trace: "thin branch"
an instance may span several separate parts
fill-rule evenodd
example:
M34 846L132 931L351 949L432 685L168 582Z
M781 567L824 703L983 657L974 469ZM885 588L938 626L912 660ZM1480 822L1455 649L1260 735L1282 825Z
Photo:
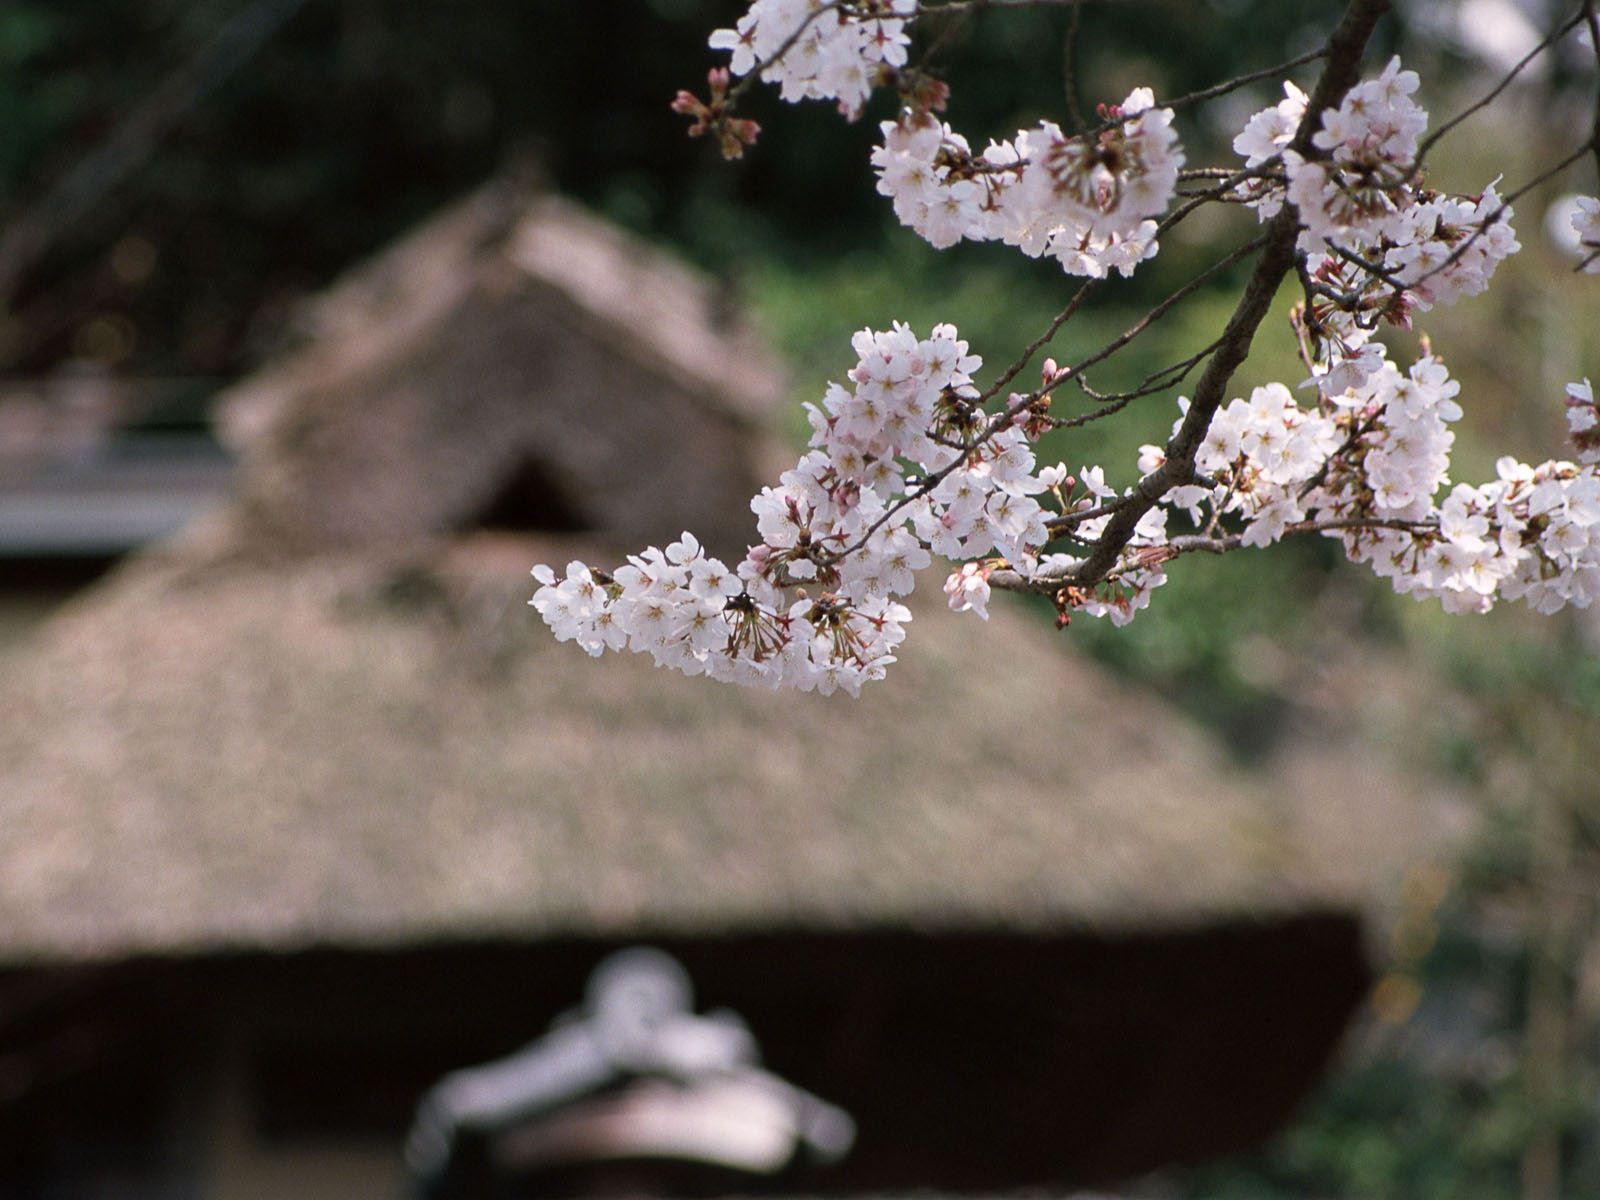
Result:
M1211 281L1217 275L1266 245L1270 235L1264 233L1239 247L1201 272L1154 306L1124 331L1099 350L1073 364L1073 371L1080 372L1111 357L1140 335L1175 306Z
M1184 359L1153 372L1133 389L1119 393L1101 393L1092 388L1081 374L1074 374L1071 379L1088 398L1101 405L1123 405L1128 401L1169 390L1182 382L1192 369L1218 348L1222 340L1220 336L1200 350ZM1088 422L1083 419L1060 420L1054 427L1065 428ZM1090 419L1098 418L1100 413L1091 414Z
M1586 0L1585 7L1553 30L1512 67L1494 88L1479 100L1445 122L1423 140L1419 147L1413 169L1420 170L1424 159L1434 145L1448 133L1471 116L1489 105L1502 94L1529 63L1583 21L1590 6Z
M1136 337L1174 305L1195 291L1217 273L1226 269L1264 244L1264 235L1235 250L1157 305L1122 335L1075 366L1074 371L1080 371L1111 356ZM996 396L1024 369L1035 354L1052 340L1056 334L1077 311L1102 279L1089 279L1080 285L1066 306L976 400L981 405ZM1174 220L1170 217L1158 229L1170 228Z
M1232 179L1238 172L1238 168L1222 167L1204 167L1202 168L1190 168L1179 171L1178 178L1179 182L1188 182L1201 179Z
M1087 508L1061 514L1047 521L1047 527L1054 536L1067 532L1087 520L1106 515L1115 509L1116 501L1112 500Z
M1213 188L1188 194L1190 198L1163 219L1157 226L1156 237L1162 236L1206 203L1221 199L1229 195L1240 184L1254 178L1263 177L1263 170L1277 162L1279 158L1275 157L1253 168L1240 168Z
M1285 526L1283 536L1290 537L1353 530L1395 530L1426 537L1437 532L1437 526L1427 522L1411 522L1393 519L1357 517L1298 522ZM1079 572L1064 575L1026 576L1011 569L998 569L987 575L990 588L1014 592L1052 596L1067 588L1081 588L1088 586ZM1181 535L1147 549L1165 552L1162 561L1193 553L1225 554L1245 547L1242 533L1215 536L1203 534ZM1108 573L1101 580L1115 578L1114 573ZM1087 511L1082 515L1104 515Z
M1070 320L1101 281L1097 279L1088 279L1080 285L1067 304L1050 322L1043 333L1034 339L991 385L982 392L976 402L981 405L991 399L1007 386L1027 365L1034 355L1051 341L1060 328Z
M1085 392L1102 405L1089 412L1069 418L1054 418L1049 423L1051 430L1063 430L1083 427L1121 412L1138 396L1134 393L1127 393L1115 396L1100 397L1095 395L1085 387Z
M934 36L918 58L917 66L920 70L927 71L940 54L952 41L956 33L968 26L975 17L990 5L981 0L971 8L953 14L956 19L943 22Z
M1081 107L1077 86L1076 54L1081 13L1081 0L1073 0L1068 28L1066 33L1063 52L1064 68L1064 80L1063 85L1066 103L1076 131L1081 135L1086 130L1086 123Z
M1328 53L1328 48L1324 46L1272 67L1256 70L1215 85L1186 94L1174 99L1159 102L1161 107L1176 108L1217 98L1255 82L1270 78L1280 78L1298 67L1325 57Z
M1390 530L1410 533L1416 536L1430 535L1437 532L1437 526L1427 522L1416 522L1393 519L1353 517L1297 522L1284 526L1284 537L1301 536L1317 533L1359 530ZM1182 535L1169 539L1164 545L1171 547L1176 554L1195 553L1223 554L1245 547L1244 536L1241 532L1217 536L1209 535Z
M1332 242L1327 242L1327 248L1336 256L1358 267L1387 284L1398 292L1413 286L1405 283L1386 269L1381 263L1370 261L1356 252Z

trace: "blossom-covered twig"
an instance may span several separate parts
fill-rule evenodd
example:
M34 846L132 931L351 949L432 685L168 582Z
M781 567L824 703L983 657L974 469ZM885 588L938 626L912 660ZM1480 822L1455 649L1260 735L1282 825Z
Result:
M1147 513L1171 488L1187 483L1194 471L1194 457L1235 371L1247 357L1252 340L1284 276L1291 270L1299 226L1294 210L1286 207L1274 219L1263 254L1223 332L1221 343L1206 365L1183 423L1169 443L1163 465L1140 482L1112 517L1092 555L1077 569L1079 586L1095 584L1110 571ZM1341 22L1328 41L1325 67L1292 144L1297 149L1309 147L1323 110L1335 106L1356 80L1362 53L1378 19L1389 10L1388 0L1352 0Z
M950 325L921 336L904 325L856 333L857 364L812 407L809 452L751 502L760 539L734 567L706 554L691 534L608 572L573 562L562 579L542 566L533 603L558 636L592 652L629 649L686 672L739 682L854 693L893 663L911 614L900 602L936 554L957 563L943 587L952 608L983 614L994 586L1051 596L1061 625L1080 613L1122 624L1149 603L1172 561L1190 553L1223 554L1310 533L1332 538L1400 591L1463 613L1518 599L1541 611L1600 600L1600 412L1589 380L1568 385L1565 406L1577 462L1500 460L1494 481L1447 485L1459 388L1424 338L1421 356L1403 371L1371 337L1374 325L1484 290L1499 261L1517 250L1511 203L1600 145L1600 106L1585 146L1502 198L1494 183L1467 197L1430 190L1421 179L1427 113L1411 98L1419 81L1394 58L1376 77L1357 82L1363 49L1388 0L1351 0L1327 44L1269 72L1254 72L1158 106L1148 87L1100 110L1100 123L1069 137L1049 120L978 152L938 117L948 91L910 58L908 27L925 16L1021 6L1008 0L919 5L913 0L852 0L813 7L802 0L756 0L738 26L712 38L734 54L732 73L776 82L787 99L832 98L852 117L875 86L895 85L904 104L872 160L898 217L935 245L996 239L1084 277L1056 317L984 388L974 381L982 364ZM1033 390L1010 391L1012 384L1113 273L1127 274L1158 251L1160 236L1211 203L1250 205L1267 227L1182 284L1106 344L1065 367L1047 358ZM1138 483L1119 492L1101 466L1040 466L1033 445L1042 435L1110 418L1140 397L1174 389L1204 364L1164 446L1141 447ZM1084 373L1118 354L1223 271L1254 256L1256 262L1225 328L1202 348L1118 394L1096 391ZM1172 111L1320 58L1323 73L1309 96L1286 79L1283 101L1252 116L1233 144L1244 166L1186 168ZM1306 297L1290 320L1312 389L1305 404L1282 382L1224 401L1282 281L1293 271ZM725 78L713 78L712 104L681 100L699 128L742 146ZM1600 197L1578 197L1572 221L1581 245L1600 253ZM1055 390L1073 385L1094 405L1072 417L1051 411ZM1504 91L1529 55L1487 97L1446 123L1451 129ZM1072 5L1066 71L1070 111L1078 3ZM1581 17L1598 33L1594 0L1584 0ZM1169 530L1175 517L1198 532Z

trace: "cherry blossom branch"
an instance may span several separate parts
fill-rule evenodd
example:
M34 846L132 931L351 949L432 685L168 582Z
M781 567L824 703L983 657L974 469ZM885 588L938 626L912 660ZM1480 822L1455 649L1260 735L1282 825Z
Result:
M1518 188L1508 193L1497 207L1486 216L1475 223L1472 232L1456 246L1446 258L1421 275L1405 284L1405 289L1415 289L1453 266L1503 217L1508 213L1515 202L1529 192L1558 175L1593 151L1596 144L1600 144L1600 133L1565 157L1537 174Z
M1354 265L1393 288L1398 293L1416 286L1416 282L1406 283L1387 270L1381 263L1372 261L1346 247L1333 242L1328 242L1328 250L1337 257ZM1481 225L1493 224L1487 221Z
M725 140L753 141L754 124L727 118L729 74L761 75L791 99L832 99L853 120L875 87L897 86L905 106L871 159L898 218L940 249L962 240L1005 242L1087 278L1034 341L981 393L974 381L983 364L948 323L922 337L905 324L854 335L857 363L808 410L813 435L797 466L751 499L761 539L735 568L707 554L690 533L609 573L571 562L563 580L541 565L532 603L556 635L597 656L609 649L648 653L661 665L730 682L856 693L893 663L911 613L899 601L936 554L958 564L943 586L952 608L985 615L991 586L1049 595L1064 626L1077 611L1124 625L1167 578L1164 564L1187 553L1220 554L1314 533L1339 537L1348 557L1452 612L1484 612L1501 596L1545 612L1600 596L1600 411L1589 381L1567 385L1567 420L1577 458L1530 466L1504 457L1489 484L1450 484L1446 473L1460 387L1427 345L1404 374L1367 335L1373 324L1484 289L1497 261L1517 249L1509 204L1591 151L1600 166L1600 95L1587 143L1501 200L1492 184L1474 198L1433 191L1419 182L1427 115L1410 97L1420 81L1397 60L1355 87L1363 50L1392 0L1351 0L1322 49L1172 101L1193 104L1317 58L1325 63L1310 96L1286 81L1282 101L1252 116L1233 144L1244 168L1185 166L1171 107L1158 108L1148 87L1099 110L1103 125L1084 131L1074 80L1081 0L958 0L919 9L904 0L832 0L800 19L780 0L755 0L737 28L711 35L734 61L712 73L709 106L683 92L674 106ZM949 89L926 71L927 60L963 21L946 22L920 59L908 65L908 22L941 10L963 14L1027 3L1072 6L1063 60L1076 137L1047 120L975 155L964 137L938 118ZM1125 276L1157 251L1158 239L1206 203L1249 203L1268 224L1069 368L1046 361L1037 386L987 410L1114 271ZM1118 496L1097 466L1038 465L1033 444L1048 430L1082 427L1183 382L1204 365L1166 447L1141 446L1139 483ZM1256 259L1220 336L1122 393L1098 393L1086 377L1235 263ZM1308 409L1279 381L1223 403L1279 288L1293 270L1307 296L1290 320L1319 399ZM1600 246L1600 200L1579 196L1572 221L1585 248ZM1051 417L1052 391L1071 381L1094 407L1073 417ZM1488 235L1484 248L1436 287L1422 289ZM1500 96L1530 56L1450 127ZM1200 532L1168 536L1168 519L1186 511ZM1582 0L1582 18L1600 43L1596 0ZM771 69L805 36L808 55ZM830 10L839 19L805 30Z
M1304 500L1326 481L1335 463L1356 448L1364 437L1373 431L1378 421L1378 416L1376 411L1365 419L1357 422L1344 442L1330 454L1316 473L1303 484L1297 494L1299 500Z
M1089 279L1079 285L1067 304L1047 325L1044 331L1025 347L1020 353L978 397L977 404L985 403L997 395L1024 370L1036 354L1053 340L1055 335L1076 313L1096 289L1101 280ZM1202 204L1204 199L1194 199L1176 209L1158 224L1156 236L1162 236ZM1212 192L1230 190L1256 173L1254 169L1237 171ZM1262 243L1258 240L1244 247L1240 257L1246 256ZM1210 269L1214 271L1225 268L1239 260L1231 255L1228 260ZM1091 358L1077 368L1084 366L1101 359Z
M1380 264L1333 242L1328 242L1328 252L1356 266L1393 289L1395 298L1417 289L1457 265L1500 220L1508 215L1515 201L1591 153L1600 172L1600 90L1597 90L1593 123L1588 140L1571 153L1504 196L1496 207L1474 223L1470 233L1440 261L1414 279L1403 279ZM1587 24L1596 43L1596 63L1600 66L1600 17L1596 17L1594 0L1585 0L1579 10L1557 27L1513 66L1489 93L1437 129L1421 143L1408 173L1414 178L1419 176L1425 156L1443 136L1499 97L1528 63L1580 24ZM1301 265L1300 276L1308 297L1319 294L1346 311L1356 311L1366 302L1360 291L1342 291L1311 281ZM1592 255L1577 266L1578 271L1585 270L1593 259Z
M1255 332L1266 315L1281 282L1294 265L1294 248L1299 226L1298 213L1287 203L1270 224L1267 242L1257 266L1225 328L1220 346L1209 360L1178 431L1169 442L1164 463L1135 486L1112 515L1095 548L1074 573L1078 587L1098 583L1112 570L1142 517L1172 488L1191 481L1197 449L1222 403L1235 370L1247 359ZM1290 146L1301 154L1308 150L1324 109L1336 106L1356 81L1362 55L1377 21L1389 11L1389 0L1352 0L1326 46L1326 64Z
M732 111L734 105L761 77L765 69L781 62L793 47L799 42L814 23L827 13L849 9L848 0L826 0L807 14L800 23L775 50L772 55L761 61L758 68L745 75L730 89L727 100L728 111Z
M1094 394L1080 378L1081 370L1111 358L1179 303L1211 281L1218 274L1260 249L1271 235L1263 234L1235 249L1155 305L1125 331L1070 370L1088 396ZM1135 398L1176 386L1189 371L1222 343L1221 337L1198 352L1151 375L1140 387L1121 395L1105 397L1105 408L1076 418L1049 422L1053 428L1077 427L1119 411ZM1014 378L1082 304L1096 280L1085 281L1044 334L1037 338L998 380L971 402L980 407ZM1044 389L1017 396L1008 407L990 420L984 433L960 447L968 454L982 447L1036 401ZM892 506L853 544L835 553L836 560L859 550L867 540L918 497L910 494ZM925 493L962 465L962 458L924 479L917 494ZM1153 387L1154 381L1175 374L1174 378Z
M861 550L876 533L888 525L908 507L966 464L968 456L991 441L997 434L1011 427L1014 419L1038 400L1040 391L1017 395L1008 407L988 419L984 431L974 439L959 446L961 453L945 466L921 478L915 488L909 488L906 494L893 503L851 543L826 555L829 562L836 563ZM982 400L972 400L976 407Z

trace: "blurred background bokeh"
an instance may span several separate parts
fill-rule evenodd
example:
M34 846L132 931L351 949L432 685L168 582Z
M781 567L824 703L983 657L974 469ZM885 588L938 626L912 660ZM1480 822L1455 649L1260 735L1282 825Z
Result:
M991 364L1007 362L1064 303L1060 272L995 245L936 252L893 222L866 161L886 97L859 122L752 93L762 139L739 164L688 138L666 101L715 62L704 38L743 9L733 1L7 0L0 33L0 1197L406 1194L400 1135L429 1083L541 1035L609 950L645 938L675 950L707 1003L740 1011L777 1074L853 1111L861 1132L853 1168L670 1185L745 1190L1095 1188L1136 1197L1600 1198L1600 620L1588 613L1453 618L1395 595L1320 540L1186 562L1126 630L1005 603L994 628L936 623L905 647L906 687L847 706L715 697L553 645L521 606L529 564L596 542L615 550L698 522L737 551L743 496L804 436L799 405L849 365L848 335L866 324L955 322ZM1521 244L1487 293L1383 336L1403 362L1424 332L1464 386L1454 478L1486 478L1496 456L1561 457L1563 384L1600 373L1600 292L1549 230L1564 195L1600 189L1589 160L1517 203ZM1168 97L1302 53L1337 19L1336 2L1149 1L1084 6L1078 83L1091 102L1146 84ZM1435 152L1433 181L1459 193L1528 179L1590 127L1595 55L1572 37ZM1063 12L1031 7L959 23L940 49L956 126L978 143L1061 111ZM1474 99L1568 10L1553 0L1415 1L1383 24L1370 61L1401 52L1436 120ZM1055 341L1061 361L1098 346L1249 233L1252 215L1229 209L1191 219L1132 280L1113 282ZM1232 307L1242 268L1170 315L1095 382L1122 387L1207 343ZM1172 398L1153 397L1115 421L1057 435L1040 452L1131 483L1137 445L1166 435ZM657 1177L543 1178L491 1152L441 1196L660 1191ZM1191 165L1229 162L1232 133L1278 94L1271 80L1178 118ZM1283 294L1235 388L1300 379ZM845 784L807 775L831 755Z

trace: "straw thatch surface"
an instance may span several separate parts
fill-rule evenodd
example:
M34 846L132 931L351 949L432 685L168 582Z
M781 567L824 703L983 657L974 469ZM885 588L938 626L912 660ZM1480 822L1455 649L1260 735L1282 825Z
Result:
M863 701L752 693L656 670L634 657L596 661L552 641L522 604L520 579L463 550L429 567L381 568L350 560L308 562L294 571L141 565L59 618L0 683L0 946L6 956L395 941L446 935L945 923L1050 926L1158 925L1347 900L1371 866L1297 841L1295 807L1229 774L1205 740L1153 700L1117 686L1015 613L1000 610L986 628L935 609L920 615L903 663Z

